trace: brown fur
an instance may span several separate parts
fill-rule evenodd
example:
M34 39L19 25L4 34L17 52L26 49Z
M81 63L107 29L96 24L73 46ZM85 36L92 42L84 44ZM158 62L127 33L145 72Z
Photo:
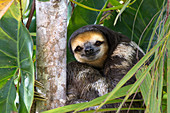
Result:
M69 42L69 47L78 62L72 62L68 64L67 75L67 86L68 98L67 104L86 102L90 101L97 97L101 96L108 92L112 91L118 83L135 64L143 57L144 53L138 46L127 37L119 33L113 31L105 27L97 25L89 25L81 28L74 32L71 36ZM74 51L77 46L83 47L87 48L87 47L91 46L96 49L100 49L100 52L94 54L95 60L87 56L89 55L84 55L83 51ZM117 108L121 103L114 103L102 108ZM127 81L125 85L133 84L136 81L135 76ZM94 43L98 40L105 42L99 46L94 46ZM134 107L139 107L141 103L137 102L131 105ZM136 98L141 100L141 95L137 94ZM85 109L85 111L93 109L97 109L94 107ZM132 113L138 113L143 111L129 111ZM130 104L128 103L123 107L126 107ZM121 111L121 113L125 113L128 111ZM115 111L110 111L110 113L115 113Z

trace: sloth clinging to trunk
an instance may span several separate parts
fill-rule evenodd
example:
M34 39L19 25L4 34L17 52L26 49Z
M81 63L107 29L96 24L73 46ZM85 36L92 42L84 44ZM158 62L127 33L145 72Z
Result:
M69 42L69 47L74 56L77 61L68 64L67 73L67 93L68 97L67 104L86 102L92 100L97 97L101 96L111 91L130 69L143 57L144 53L137 44L132 41L127 37L119 33L113 31L105 27L97 25L87 25L75 31L71 36ZM131 84L135 82L135 77L132 77L125 85ZM118 107L116 103L111 107ZM94 107L90 109L95 109Z

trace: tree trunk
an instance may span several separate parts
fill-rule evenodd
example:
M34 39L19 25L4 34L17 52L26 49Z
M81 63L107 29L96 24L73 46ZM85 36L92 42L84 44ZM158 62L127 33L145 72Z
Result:
M47 101L38 101L36 104L36 111L39 112L46 110L52 109L58 107L63 106L65 102L66 98L66 46L66 42L67 18L67 1L63 0L51 0L48 2L42 2L37 0L36 3L37 34L37 80L44 84L44 88L42 89L38 88L38 92L42 93L47 97Z

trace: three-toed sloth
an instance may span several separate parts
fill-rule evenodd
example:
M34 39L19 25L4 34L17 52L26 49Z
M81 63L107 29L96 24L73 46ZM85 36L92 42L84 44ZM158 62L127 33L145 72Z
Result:
M135 64L143 57L144 53L135 42L131 41L128 37L102 26L98 25L87 25L75 31L71 36L69 42L69 47L74 56L77 61L72 62L67 65L67 96L68 96L66 104L72 104L90 101L97 97L104 95L113 90L118 83ZM136 81L135 77L133 77L124 85L132 84ZM116 108L120 104L114 104L110 105L107 105L102 108L111 107ZM95 107L90 108L85 110L95 109ZM138 112L137 110L132 112ZM120 112L125 112L124 110Z

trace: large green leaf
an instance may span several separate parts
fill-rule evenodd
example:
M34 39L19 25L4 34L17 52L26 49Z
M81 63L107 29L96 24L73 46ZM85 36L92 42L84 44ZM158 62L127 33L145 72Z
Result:
M12 86L9 86L9 87L4 84L12 77L18 78L18 83L16 84L18 93L19 93L19 112L25 113L29 112L32 104L34 92L34 69L32 59L32 55L33 45L31 37L28 31L22 23L21 20L19 1L18 3L16 0L8 10L5 15L1 18L0 23L0 74L0 90L8 89ZM13 109L9 103L14 103L14 99L9 99L11 100L6 101L5 107L10 109L8 109L8 111L12 111ZM11 92L8 90L8 94L15 96L15 91ZM0 95L4 95L5 92L2 92ZM4 102L0 99L0 103ZM8 97L7 95L6 100Z
M115 26L113 25L114 23L114 19L115 19L117 14L115 10L110 17L110 18L105 19L104 24L104 26L106 26L114 30L115 31L120 32L133 40L138 43L140 39L141 35L142 37L142 38L140 42L140 47L141 47L145 50L146 50L148 42L149 42L150 36L152 32L155 22L154 20L156 19L159 13L157 13L161 10L162 6L164 0L136 0L136 1L133 5L129 7L122 13L117 22ZM146 26L147 28L146 30L145 31ZM148 28L147 26L149 24ZM143 33L144 31L144 35Z
M1 88L0 93L0 107L1 111L0 112L3 113L9 113L12 111L10 110L16 111L16 107L14 103L16 96L16 90L13 80L13 76L11 79L7 81L7 83L3 86L5 87Z

